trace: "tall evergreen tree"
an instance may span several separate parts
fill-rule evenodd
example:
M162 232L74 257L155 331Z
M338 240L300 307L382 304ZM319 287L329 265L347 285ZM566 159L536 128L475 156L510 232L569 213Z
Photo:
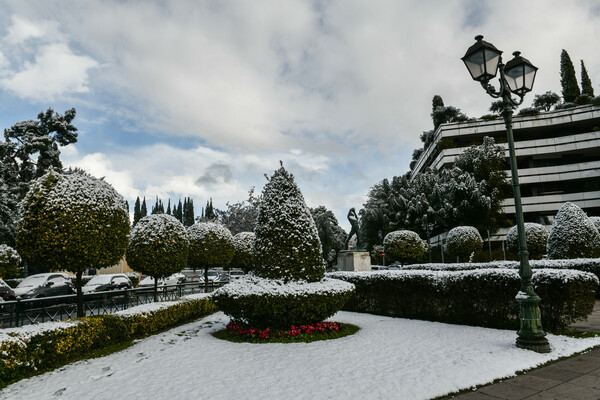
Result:
M145 196L144 196L140 211L140 219L148 215L147 212L147 207L146 203Z
M141 217L141 204L139 196L138 196L134 205L134 212L133 225L135 226Z
M189 197L188 197L184 199L183 212L183 224L187 227L193 225L195 221L194 218L194 212L193 199Z
M580 95L580 90L577 81L575 72L574 67L570 58L567 52L563 49L561 53L560 65L560 69L562 92L563 100L566 102L574 102L576 98Z
M594 97L594 92L591 80L589 77L588 73L583 60L581 60L581 93L589 96Z
M170 198L168 200L168 204L166 212L166 214L171 215L171 211Z
M176 211L174 206L174 215L179 221L183 223L183 208L182 204L181 199L179 199Z

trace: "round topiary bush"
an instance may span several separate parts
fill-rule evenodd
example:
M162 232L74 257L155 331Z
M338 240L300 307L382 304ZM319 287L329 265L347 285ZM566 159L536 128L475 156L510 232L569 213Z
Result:
M483 245L483 240L480 234L476 228L471 226L459 226L450 230L446 239L446 242L444 246L444 250L450 257L468 258L473 253L482 249Z
M18 276L19 272L19 265L21 262L21 258L15 249L5 244L0 244L0 278L14 278Z
M204 270L205 283L208 285L208 269L221 266L227 268L231 262L235 254L235 250L233 237L229 229L223 225L212 222L202 222L189 226L187 229L190 245L188 260L188 265L194 270L199 269Z
M529 254L529 259L540 259L546 252L548 237L548 232L543 225L535 223L524 223L527 250ZM506 239L508 251L518 254L519 247L517 226L515 225L509 229Z
M561 207L556 215L548 238L547 252L549 259L595 258L600 257L600 234L596 228L593 221L589 218L581 208L571 202L567 202Z
M385 237L383 243L386 256L390 261L399 261L403 264L410 261L419 261L425 253L427 249L427 245L419 236L416 232L405 230L389 232Z
M321 255L321 247L315 223L293 178L282 166L271 178L264 188L255 233L255 257L257 277L243 277L215 291L212 297L217 306L237 323L256 328L286 329L293 325L317 323L332 315L341 308L354 291L354 285L331 279L324 279L325 264Z
M241 232L233 236L233 240L235 251L234 257L231 263L231 266L242 269L246 273L254 269L255 262L254 255L254 244L255 234L252 232Z
M89 268L101 269L117 264L123 256L126 250L130 226L128 213L124 200L109 183L84 173L61 174L51 171L33 182L21 203L17 232L17 249L24 260L42 270L64 270L75 273L78 298L78 316L83 316L83 308L81 286L81 277L84 271Z
M165 214L154 214L141 218L132 230L127 248L126 257L129 266L134 270L153 277L155 285L155 299L157 295L157 288L158 280L171 275L184 269L187 263L189 244L188 236L185 228L179 220L172 216Z

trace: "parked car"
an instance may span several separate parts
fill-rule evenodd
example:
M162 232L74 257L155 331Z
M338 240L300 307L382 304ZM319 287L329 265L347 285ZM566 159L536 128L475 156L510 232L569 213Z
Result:
M19 283L19 285L13 290L17 299L24 299L48 297L54 296L67 295L75 293L75 289L68 275L64 273L43 273L29 276Z
M186 282L186 276L181 273L176 273L164 279L159 279L158 286L174 285ZM140 281L138 287L154 287L154 278L150 276L146 276L145 278Z
M229 279L232 280L237 279L246 275L244 273L242 270L235 269L233 269L229 271Z
M211 283L219 283L221 280L221 276L218 271L214 270L210 269L212 270L208 270L208 282ZM200 282L205 282L205 276L203 272L200 278Z
M124 274L104 274L102 275L96 275L82 287L83 293L88 293L106 291L118 290L131 289L133 286L131 280Z
M0 300L8 301L13 300L16 298L15 293L12 288L1 279L0 280Z

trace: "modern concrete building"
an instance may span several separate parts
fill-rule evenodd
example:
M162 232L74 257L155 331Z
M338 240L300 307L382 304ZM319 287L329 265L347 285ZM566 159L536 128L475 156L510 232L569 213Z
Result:
M575 203L591 216L600 216L600 107L588 105L575 108L547 112L534 116L513 116L513 129L523 208L525 222L537 222L550 227L557 212L561 205L568 201ZM472 122L443 124L435 131L433 143L421 155L415 165L412 176L428 167L439 169L450 167L458 155L471 145L481 144L484 136L493 137L497 143L507 148L504 120L500 117L490 121L477 120ZM503 206L506 213L514 219L514 201L511 197L504 200ZM492 241L503 240L508 229L503 229L492 237ZM507 149L507 174L510 176Z

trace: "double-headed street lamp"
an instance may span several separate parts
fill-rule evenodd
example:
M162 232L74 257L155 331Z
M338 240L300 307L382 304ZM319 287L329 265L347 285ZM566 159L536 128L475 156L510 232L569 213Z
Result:
M550 352L550 347L542 327L539 306L540 299L534 291L531 280L532 272L529 262L525 234L519 182L512 128L512 121L513 109L522 103L525 94L532 90L537 68L524 58L520 56L520 52L513 52L514 58L504 65L501 58L502 52L491 44L482 40L483 36L475 36L476 43L468 49L465 55L462 59L474 80L478 81L492 98L502 98L503 108L502 115L505 122L509 152L519 245L520 266L519 271L521 286L516 298L520 306L520 328L516 342L517 347L531 350L542 353ZM500 84L499 91L489 84L490 80L496 77L500 71ZM513 99L511 93L516 95L521 99L517 101Z

